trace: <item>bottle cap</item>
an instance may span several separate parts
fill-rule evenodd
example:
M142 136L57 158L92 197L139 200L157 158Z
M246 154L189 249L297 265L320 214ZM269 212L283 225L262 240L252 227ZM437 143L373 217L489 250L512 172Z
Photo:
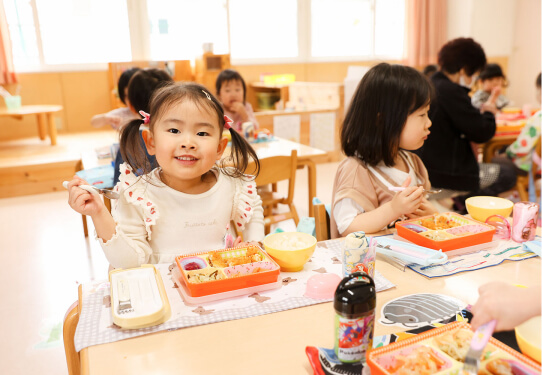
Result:
M349 275L340 282L335 292L334 303L334 308L338 314L349 315L363 314L375 309L376 305L376 289L373 279L364 272L356 272Z

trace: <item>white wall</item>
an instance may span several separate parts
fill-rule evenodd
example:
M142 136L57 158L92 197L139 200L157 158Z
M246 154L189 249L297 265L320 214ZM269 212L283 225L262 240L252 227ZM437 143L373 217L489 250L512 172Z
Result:
M521 106L526 103L530 103L534 105L535 95L534 81L541 68L541 9L540 0L447 0L448 15L447 24L448 39L460 37L471 37L482 45L488 57L508 57L509 64L507 74L510 84L506 93L515 105Z

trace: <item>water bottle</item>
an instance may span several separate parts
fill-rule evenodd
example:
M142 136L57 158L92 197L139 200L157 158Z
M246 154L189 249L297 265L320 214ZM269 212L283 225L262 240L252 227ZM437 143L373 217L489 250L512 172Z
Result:
M364 272L355 272L345 277L339 284L335 292L334 300L335 318L335 344L334 348L337 358L342 362L349 363L360 362L365 362L365 357L368 350L372 349L376 300L376 289L373 279Z

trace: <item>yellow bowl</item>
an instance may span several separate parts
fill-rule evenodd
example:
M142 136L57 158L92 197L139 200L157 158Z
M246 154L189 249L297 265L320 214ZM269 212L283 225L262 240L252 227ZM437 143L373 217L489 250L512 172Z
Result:
M526 355L540 363L541 361L541 317L539 316L531 319L523 323L515 328L516 338L520 349L522 353Z
M477 196L466 199L465 203L468 212L473 219L483 222L485 222L488 217L492 215L500 215L504 217L509 217L513 209L513 202L507 199L497 197L485 196Z
M301 271L314 252L317 240L314 236L300 232L281 232L269 235L264 239L263 244L266 251L279 265L282 271L289 272L294 272Z

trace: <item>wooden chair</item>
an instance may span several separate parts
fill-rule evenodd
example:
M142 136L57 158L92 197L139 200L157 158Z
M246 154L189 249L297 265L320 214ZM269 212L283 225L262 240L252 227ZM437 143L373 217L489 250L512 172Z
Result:
M271 191L263 191L259 192L264 210L265 232L269 234L271 225L289 219L293 219L297 227L299 219L295 206L293 202L296 172L297 168L297 150L292 150L291 156L278 156L260 159L260 173L255 181L258 186L271 185L280 181L288 180L288 192L287 196L283 196L279 193ZM279 204L288 205L289 211L284 212L276 212ZM254 165L252 162L246 170L253 171Z
M517 176L516 189L520 197L521 201L529 201L529 176L528 175L524 176ZM541 141L539 140L536 146L535 152L540 156L541 154ZM538 165L533 161L532 166L532 172L535 176L534 178L536 179L536 173L538 169Z
M80 375L80 358L79 353L75 350L74 341L74 337L79 318L80 310L78 301L70 306L64 318L63 327L63 337L67 366L69 375ZM79 293L81 293L81 288L79 288Z
M323 203L315 203L314 207L315 229L317 241L324 241L330 239L330 217Z

